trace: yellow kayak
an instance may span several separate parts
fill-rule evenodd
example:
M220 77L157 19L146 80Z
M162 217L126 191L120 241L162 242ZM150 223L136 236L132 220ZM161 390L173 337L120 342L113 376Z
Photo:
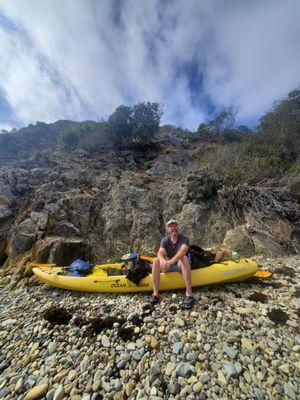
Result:
M60 275L64 268L46 264L33 268L34 275L41 281L49 285L63 289L90 292L126 293L131 292L139 292L152 291L152 274L141 280L140 284L136 285L130 281L123 275L108 276L107 271L108 268L121 269L122 263L117 264L107 264L94 266L91 274L83 277L77 277ZM233 261L225 261L206 267L192 270L192 285L193 287L237 281L241 281L254 275L258 270L258 264L253 260L245 258L240 258L239 260ZM171 290L185 288L185 283L181 274L177 272L171 272L169 273L161 273L160 288L161 291Z

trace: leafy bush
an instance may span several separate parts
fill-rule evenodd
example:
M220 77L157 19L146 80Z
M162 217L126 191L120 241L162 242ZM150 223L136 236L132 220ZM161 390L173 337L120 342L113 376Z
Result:
M67 150L73 150L77 147L79 140L79 135L75 128L72 129L67 131L66 131L61 134L61 141L64 149Z
M159 129L159 125L162 114L161 104L148 102L136 104L132 107L121 105L109 116L107 121L96 122L92 121L86 121L79 123L75 126L62 132L60 139L62 146L65 150L71 151L77 147L82 148L88 151L97 151L104 147L112 147L116 145L123 147L129 146L135 143L141 143L146 144L151 142Z
M205 123L201 123L198 128L196 135L199 137L208 138L224 143L240 142L248 139L253 136L253 132L249 128L244 125L236 126L236 116L238 112L238 107L230 106L219 113L217 116Z
M60 141L62 146L64 150L68 151L72 151L76 148L81 148L87 151L92 152L98 151L102 148L108 146L110 133L108 129L108 125L107 122L84 121L84 122L79 123L75 126L62 132L60 136Z
M285 162L279 158L275 156L262 157L254 156L249 156L245 155L244 157L233 163L224 168L225 172L224 180L226 185L230 185L235 186L244 183L251 184L255 184L265 179L281 178L287 167Z
M184 185L182 200L186 203L192 202L193 203L198 203L204 200L210 199L212 197L217 194L217 190L221 187L222 181L215 176L208 168L204 167L196 172L189 174L186 179L186 183Z
M288 162L294 162L300 154L300 89L297 89L292 92L290 92L286 98L281 101L274 103L273 108L260 119L259 131L261 140L268 150L268 154L276 156Z

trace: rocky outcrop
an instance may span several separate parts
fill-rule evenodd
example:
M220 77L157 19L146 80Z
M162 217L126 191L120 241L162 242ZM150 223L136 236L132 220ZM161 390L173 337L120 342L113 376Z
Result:
M255 250L255 246L251 237L249 234L245 225L241 225L227 231L223 241L222 246L229 247L235 250L241 254L246 256L253 255Z
M32 249L31 260L40 263L54 263L58 265L69 265L73 261L78 258L85 259L89 259L89 250L86 244L82 240L78 239L69 239L62 237L47 237L47 238L39 240L35 243Z
M91 262L116 261L122 254L131 250L150 255L156 254L161 237L165 234L165 222L174 216L179 220L182 232L188 235L193 243L206 247L225 245L232 247L243 255L249 255L255 252L267 252L270 247L272 254L282 253L281 237L286 241L293 241L297 235L300 213L294 206L288 220L284 216L272 215L265 222L279 238L277 245L269 243L269 236L248 226L247 216L235 228L232 220L221 213L217 189L223 184L207 167L195 168L195 157L205 153L210 143L198 145L183 132L179 132L173 137L165 132L157 146L141 149L107 149L94 154L80 149L69 155L58 151L39 151L31 157L13 161L9 168L7 162L0 172L0 264L5 261L5 268L22 263L27 259L67 264L80 256L88 257ZM296 185L293 193L297 194Z
M0 177L0 205L7 205L11 204L13 200L13 196L10 185L7 183L2 182L6 180L6 175L4 172Z

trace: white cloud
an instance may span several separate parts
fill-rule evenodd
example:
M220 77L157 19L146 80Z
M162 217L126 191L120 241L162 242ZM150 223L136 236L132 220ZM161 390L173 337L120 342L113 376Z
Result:
M10 131L15 127L9 124L7 124L3 123L5 124L0 123L0 135L2 130L6 131Z
M0 30L0 39L1 45L0 82L2 90L8 103L19 120L26 124L32 122L33 115L37 116L39 120L46 121L50 121L58 118L62 114L67 118L74 116L74 110L80 117L80 107L79 100L74 92L67 96L62 80L59 85L55 84L53 76L49 67L42 61L40 56L35 49L22 42L16 34L10 33L9 35L5 30ZM67 89L71 90L70 85Z
M16 24L17 29L0 29L0 56L5 62L0 64L0 86L17 119L25 124L36 120L51 121L62 118L83 119L100 117L109 114L120 104L144 101L158 101L165 104L165 121L194 129L207 115L204 98L209 98L212 104L220 108L234 104L243 107L239 117L247 122L258 117L272 104L274 99L284 95L299 84L300 58L299 37L300 3L292 0L284 2L277 0L253 1L249 2L227 1L189 0L141 2L137 0L118 1L56 0L15 0L11 2L0 0L0 12ZM203 87L191 93L190 76L184 73L190 64L196 65L203 78ZM112 22L113 16L119 21L118 26Z

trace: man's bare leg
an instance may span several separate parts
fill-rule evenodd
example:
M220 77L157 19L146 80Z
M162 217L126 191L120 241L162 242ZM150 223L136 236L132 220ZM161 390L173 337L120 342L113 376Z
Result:
M186 286L186 296L191 297L192 297L191 275L191 267L187 256L185 256L179 261L179 265L181 269L181 270Z
M159 259L157 258L156 258L153 263L152 269L153 283L153 295L158 297L159 293L160 273L161 272Z

